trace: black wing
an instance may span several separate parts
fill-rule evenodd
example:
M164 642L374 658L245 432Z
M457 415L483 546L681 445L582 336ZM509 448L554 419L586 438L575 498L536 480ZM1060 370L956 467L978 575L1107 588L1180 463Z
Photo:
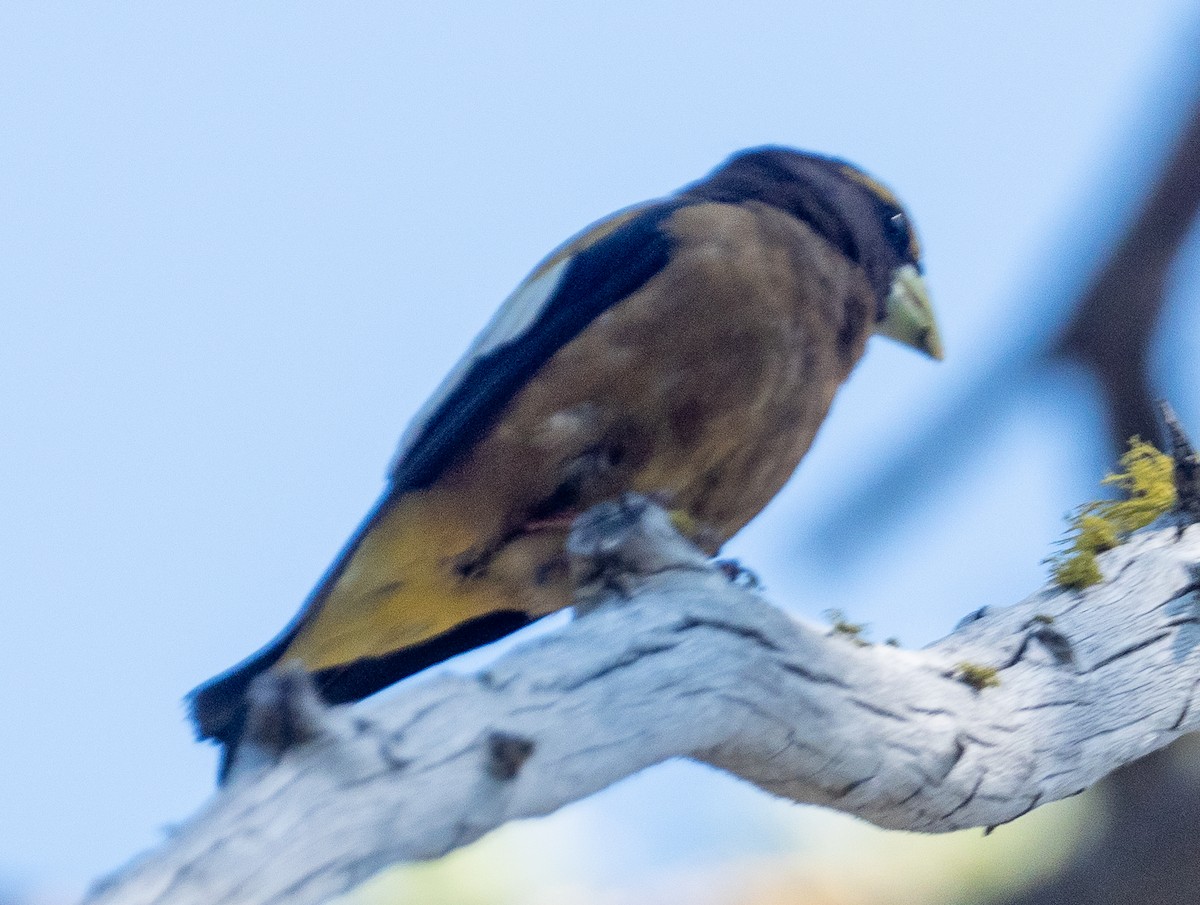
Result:
M664 268L670 259L672 239L660 227L681 206L680 202L663 202L643 210L611 233L575 253L540 312L525 330L476 359L452 388L396 460L391 475L393 492L405 492L430 487L449 464L469 451L491 427L509 402L548 360L599 315L633 293Z

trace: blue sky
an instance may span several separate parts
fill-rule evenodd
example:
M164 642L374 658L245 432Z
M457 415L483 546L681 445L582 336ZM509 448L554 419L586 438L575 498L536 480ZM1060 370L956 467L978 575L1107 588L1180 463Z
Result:
M889 544L839 573L806 556L798 541L806 518L943 404L1013 337L1048 330L1055 315L1046 286L1073 287L1062 257L1092 254L1116 229L1171 132L1200 11L1184 0L971 3L606 3L5 4L0 13L0 415L0 549L4 550L0 676L0 875L69 892L146 845L209 794L215 753L192 742L179 699L193 685L253 650L284 623L374 498L400 429L506 293L547 250L597 216L695 179L735 149L768 141L821 150L861 162L905 197L921 232L950 360L939 366L876 341L795 482L731 547L763 575L771 592L811 618L836 605L911 644L930 641L975 605L1009 601L1035 588L1064 511L1090 494L1096 417L1067 378L1048 382L998 423L980 462L948 484ZM1178 407L1197 424L1195 301L1185 299L1200 262L1195 246L1183 264L1160 369L1180 390ZM706 815L692 777L644 793L662 806L630 818L632 838L671 837L673 801L693 823ZM645 845L649 861L750 844L713 834L680 854ZM590 804L618 822L638 807L619 795Z

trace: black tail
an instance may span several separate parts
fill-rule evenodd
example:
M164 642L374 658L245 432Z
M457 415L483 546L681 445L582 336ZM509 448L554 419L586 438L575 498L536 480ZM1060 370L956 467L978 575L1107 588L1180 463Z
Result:
M531 624L535 619L522 612L505 610L492 612L460 624L447 632L421 643L378 658L365 658L316 672L312 677L322 698L331 705L361 700L391 684L456 655L492 642ZM191 715L200 738L214 740L223 746L219 779L223 781L245 728L247 709L246 693L255 678L275 665L285 653L300 628L296 625L250 658L198 687L188 694Z
M219 783L224 781L238 743L243 735L247 713L247 692L254 679L277 663L296 634L292 631L281 636L250 658L192 690L187 696L191 716L199 738L216 740L222 747L222 758L218 774Z

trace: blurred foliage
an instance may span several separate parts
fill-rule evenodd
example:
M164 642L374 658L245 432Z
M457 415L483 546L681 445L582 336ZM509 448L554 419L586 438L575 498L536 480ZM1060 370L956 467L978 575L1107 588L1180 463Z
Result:
M997 892L1017 892L1047 876L1063 865L1102 817L1100 797L1086 795L1040 809L986 836L980 829L939 836L884 831L844 815L789 806L779 826L788 853L780 855L744 855L637 877L597 876L584 863L607 858L603 840L579 831L571 807L544 819L508 825L470 846L434 863L390 869L338 903L342 905L630 905L913 905L930 902L981 903ZM777 803L763 797L763 820L777 820Z
M1050 876L1065 864L1103 818L1101 797L1090 794L1044 807L987 835L978 829L941 836L927 836L878 830L856 821L847 836L837 839L840 848L758 865L757 873L744 872L744 889L721 900L728 905L809 905L816 902L837 905L923 905L927 903L954 903L960 905L989 902L998 894L1016 894Z

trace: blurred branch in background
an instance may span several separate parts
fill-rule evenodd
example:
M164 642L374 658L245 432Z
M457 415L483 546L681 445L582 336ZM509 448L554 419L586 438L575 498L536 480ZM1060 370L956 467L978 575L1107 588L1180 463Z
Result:
M1076 305L1068 325L1046 354L1040 356L1035 365L1044 367L1066 362L1083 367L1094 377L1107 414L1111 443L1118 450L1135 434L1160 443L1163 434L1157 418L1154 400L1164 394L1151 388L1150 364L1152 347L1165 307L1171 270L1200 210L1200 87L1171 154L1136 217L1097 272L1092 283Z
M1083 270L1085 284L1064 296L1059 291L1029 305L1029 310L1061 309L1059 329L1044 329L1044 336L1030 335L1029 329L996 332L1013 337L943 411L896 454L871 472L872 480L851 488L808 526L804 542L816 559L845 565L896 532L898 523L977 455L981 447L994 439L995 425L1051 372L1065 367L1082 370L1094 379L1093 389L1108 420L1108 445L1103 458L1113 461L1133 434L1158 443L1162 436L1154 405L1155 398L1173 395L1153 386L1150 357L1167 302L1169 280L1174 264L1200 213L1200 71L1190 59L1192 71L1181 76L1192 83L1180 128L1142 202L1127 205L1132 213L1128 227L1105 247L1105 258ZM1077 236L1070 238L1056 256L1060 262L1050 268L1059 275L1076 271ZM1092 210L1088 219L1100 222L1105 213ZM896 488L919 488L912 494L896 493ZM1129 179L1126 174L1112 174L1110 181ZM1097 190L1096 197L1111 197L1115 193Z

